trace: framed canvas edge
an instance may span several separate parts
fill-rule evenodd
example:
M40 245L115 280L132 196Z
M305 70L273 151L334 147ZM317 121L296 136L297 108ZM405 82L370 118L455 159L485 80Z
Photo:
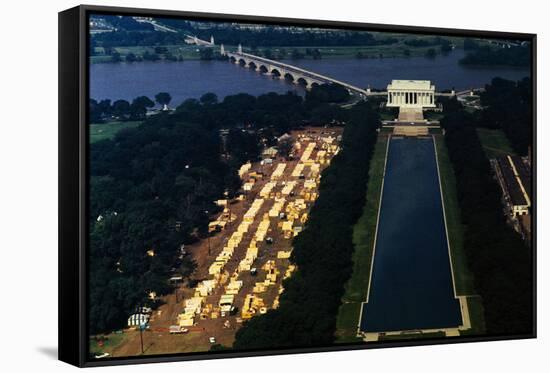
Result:
M536 77L537 35L533 33L525 33L415 26L290 18L167 10L89 5L81 5L58 13L75 12L78 19L78 93L78 108L66 108L78 122L78 188L72 192L78 193L78 222L61 221L65 213L60 194L59 265L65 253L61 247L62 236L61 225L78 231L78 261L74 264L78 269L77 284L59 284L59 289L72 294L76 293L78 304L70 303L60 296L58 305L61 309L77 311L78 326L71 331L78 336L78 353L76 357L68 359L61 356L64 345L59 347L59 359L73 365L81 367L88 367L216 359L340 351L359 350L393 347L408 347L447 344L528 339L537 338L536 307L536 253L537 211L536 207L537 153L537 90ZM280 24L313 27L352 29L360 30L405 32L415 34L425 34L523 40L531 42L531 68L533 104L532 150L533 194L532 234L533 304L533 328L532 333L517 335L482 336L462 337L455 339L427 339L381 342L370 344L338 344L329 346L309 347L296 347L285 349L218 352L184 353L144 356L133 356L103 360L88 360L87 312L87 242L88 236L87 221L88 183L87 162L89 158L88 109L87 105L89 93L88 34L88 25L87 20L90 13L145 15L153 15L162 17L192 18L197 20L232 21L271 24ZM60 57L64 42L68 37L59 34ZM59 139L63 136L62 130L68 125L59 121ZM60 180L66 174L60 165L59 174ZM62 111L61 93L62 89L60 76L60 99L59 106ZM59 142L60 152L67 140ZM60 265L59 271L60 279L63 269Z

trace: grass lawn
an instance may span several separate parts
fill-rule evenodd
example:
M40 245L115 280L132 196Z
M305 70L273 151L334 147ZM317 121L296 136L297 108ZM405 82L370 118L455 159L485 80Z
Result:
M488 158L494 158L497 156L499 156L511 154L515 154L506 136L501 129L495 129L477 128L477 132L481 142L484 150Z
M382 183L387 141L388 137L384 135L379 135L370 164L366 201L362 214L354 228L353 237L354 247L352 276L346 285L346 290L337 317L337 324L336 341L342 343L361 341L356 336L362 302L365 300L370 278L370 272L380 196Z
M465 331L461 331L460 335L481 335L485 333L485 329L484 310L483 305L482 298L478 296L470 297L467 300L469 312L472 328Z
M318 49L323 59L353 58L357 58L359 53L364 58L395 58L406 57L405 50L409 52L409 57L425 56L428 49L432 48L436 50L438 55L441 55L440 45L432 46L411 46L404 43L405 39L410 39L407 35L396 35L398 42L391 44L348 46L259 46L253 50L247 46L243 46L244 52L262 56L265 50L270 50L274 58L279 56L281 50L285 50L284 59L287 60L291 59L292 52L295 50L301 53L304 59L311 59L314 57L305 53L307 49L311 50ZM176 57L180 57L184 60L196 60L200 59L199 47L195 45L182 44L172 45L161 45L167 49L169 53ZM130 53L142 57L146 51L154 54L156 46L123 46L115 47L114 50L119 53L123 59ZM91 63L103 63L112 61L112 57L104 54L105 52L104 47L96 47L95 50L96 55L91 56ZM225 45L225 49L229 51L237 50L237 46L229 45ZM219 50L217 46L214 50L217 52ZM162 59L165 54L160 54ZM458 45L463 44L459 40Z
M457 196L455 175L448 154L443 135L435 135L439 168L445 206L445 213L453 266L453 270L457 295L470 295L475 294L473 276L468 268L466 256L464 250L463 230L464 228L461 221L460 212Z
M105 336L102 347L99 345L95 338L90 338L90 354L100 354L104 352L108 352L108 353L112 354L112 350L121 344L126 338L126 334L124 333L116 334L118 333L111 333Z
M112 139L116 133L125 128L134 128L138 126L143 122L139 121L120 122L115 121L111 122L97 124L90 124L90 143L94 143L101 140L108 139Z
M461 222L460 211L457 196L455 175L448 154L443 135L435 135L439 168L445 206L445 211L448 234L448 238L450 246L456 291L457 295L469 295L468 301L468 305L472 329L461 333L462 335L480 334L484 332L485 326L482 301L481 297L475 295L474 279L472 274L468 268L467 258L464 250L464 228Z

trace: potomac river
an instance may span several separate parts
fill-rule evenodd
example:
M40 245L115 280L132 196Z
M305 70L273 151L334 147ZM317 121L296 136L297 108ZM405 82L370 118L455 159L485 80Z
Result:
M209 61L187 60L182 62L170 62L166 61L152 62L91 64L90 69L90 97L97 100L106 99L116 100L121 99L130 100L142 94L153 98L155 94L162 91L170 93L173 98L172 105L177 106L187 98L198 98L206 92L215 92L220 99L230 94L245 93L257 95L269 92L283 93L291 89L303 95L305 88L223 61ZM468 67L459 65L458 60L464 56L463 49L458 49L445 56L440 55L432 59L423 57L370 59L355 59L288 60L284 62L308 69L360 87L371 87L385 90L387 84L393 79L431 80L439 91L454 88L458 90L481 87L496 76L517 80L529 75L529 69L521 69L506 67Z

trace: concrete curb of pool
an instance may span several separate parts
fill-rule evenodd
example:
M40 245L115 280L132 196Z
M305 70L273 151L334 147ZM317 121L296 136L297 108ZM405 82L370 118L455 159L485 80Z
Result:
M447 245L450 268L453 287L453 297L459 301L462 323L459 327L447 328L420 329L380 332L373 332L361 331L361 322L363 314L364 305L368 303L372 278L373 267L375 255L379 221L386 174L387 158L392 134L388 135L385 158L383 176L379 201L377 220L375 231L374 245L372 254L366 300L361 303L360 313L357 328L357 337L362 338L366 342L375 342L379 340L380 336L387 336L410 335L417 334L419 335L432 333L443 332L446 337L460 337L460 331L471 329L471 323L467 298L473 296L463 295L458 296L456 293L456 287L454 275L454 270L450 246L444 200L439 167L439 161L435 136L431 135L435 156L439 187L443 213L444 223Z

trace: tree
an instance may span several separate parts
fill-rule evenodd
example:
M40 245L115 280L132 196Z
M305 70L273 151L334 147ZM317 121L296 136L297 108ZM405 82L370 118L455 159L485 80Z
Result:
M148 108L154 107L154 102L145 96L139 96L133 100L130 109L130 119L136 120L140 120L145 118Z
M143 53L143 60L148 61L156 61L160 60L160 56L156 53L152 53L148 51L145 51L144 55Z
M302 59L304 58L304 54L302 53L297 49L293 49L291 54L291 58L296 60L298 59Z
M169 93L165 92L159 92L159 93L155 95L155 101L160 105L163 107L167 106L170 102L171 100L171 96Z
M113 113L116 117L117 117L122 120L127 119L126 117L130 114L130 104L128 101L124 100L118 100L113 103L112 109Z
M467 38L465 39L464 40L464 50L474 50L478 48L479 46L477 42L472 39L468 38Z
M199 50L200 60L212 60L214 56L214 52L213 52L212 48L203 48Z
M92 123L102 123L103 121L103 114L101 110L97 101L93 99L90 99L89 103L90 121Z
M317 49L313 49L311 53L312 57L317 60L322 58L322 56L320 50L316 48Z
M155 53L160 54L164 54L168 52L168 49L166 47L160 46L158 46L154 48L155 52Z
M452 105L444 104L446 115L441 121L441 126L445 128L445 141L456 180L456 186L462 222L464 226L464 247L467 261L474 277L476 289L483 301L484 313L487 335L524 334L533 332L531 252L514 229L508 225L502 211L501 192L492 172L491 167L476 131L476 117L468 113L456 99L452 99Z
M204 105L212 105L218 103L218 98L216 94L210 92L205 94L200 97L200 102Z
M294 145L294 142L291 136L286 135L283 135L279 140L277 145L277 149L278 149L280 155L286 158L288 158L290 153L291 152Z
M451 43L447 41L446 43L442 43L441 46L441 50L443 54L447 54L451 52L452 51L452 47Z
M436 48L430 48L426 50L425 57L428 58L432 59L436 57L437 53L435 49Z
M137 58L135 54L131 52L127 54L125 58L126 60L126 62L133 62L137 61Z
M133 101L134 104L148 108L150 108L154 107L154 102L146 96L140 96L136 98Z
M121 62L122 60L121 56L119 52L114 51L111 55L111 62L116 63Z

